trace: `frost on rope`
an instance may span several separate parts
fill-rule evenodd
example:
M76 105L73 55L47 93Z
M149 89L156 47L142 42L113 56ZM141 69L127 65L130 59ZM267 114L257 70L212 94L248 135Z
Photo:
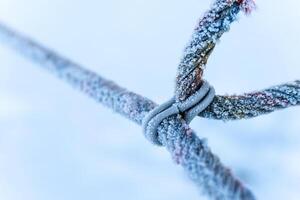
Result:
M140 124L146 113L153 109L156 105L155 103L141 96L126 90L113 82L104 78L65 58L59 55L55 52L14 31L9 28L5 25L0 23L0 41L8 45L24 56L37 63L43 68L49 71L68 83L73 87L85 93L100 103L110 108L137 123Z
M154 102L139 95L124 89L111 81L107 80L46 48L0 24L0 39L23 55L36 62L42 67L52 72L71 85L87 94L98 102L101 103L137 123L140 124L147 113L157 106ZM229 169L223 166L218 157L213 154L203 139L199 139L193 130L192 131L179 114L164 120L158 128L158 139L168 150L171 154L174 161L182 166L201 191L206 194L212 199L219 200L253 200L255 199L251 192L236 179ZM280 109L300 104L300 81L277 86L261 91L241 95L225 96L216 96L212 103L200 116L211 118L227 120L253 117ZM221 19L222 24L230 24L235 18L239 10L243 10L248 13L252 1L222 1L218 0L212 8L220 11L215 18L205 18L202 26L209 24L209 19ZM205 52L206 56L203 62L205 64L208 56L220 34L227 29L216 29L215 35L218 36L213 42L211 47ZM202 36L210 36L209 32ZM228 14L231 18L223 17ZM202 72L198 74L201 79ZM214 33L212 29L206 29ZM197 55L199 51L193 51Z
M193 94L197 90L201 87L203 72L209 56L213 50L217 42L223 34L224 32L228 31L231 23L236 21L238 13L241 11L243 11L248 14L255 8L255 4L253 0L216 0L213 4L210 10L206 12L198 24L192 36L191 40L185 48L183 57L179 65L178 70L175 95L176 95L177 101L183 101Z
M226 121L231 120L235 120L251 118L270 113L274 111L284 109L292 106L296 106L300 105L300 80L296 80L296 81L272 87L264 90L248 93L241 95L227 95L225 96L217 95L209 107L198 116L207 118L218 119Z
M222 165L218 157L213 154L204 140L198 138L196 134L189 127L185 125L180 116L172 116L165 120L161 124L158 128L159 139L164 146L169 150L173 158L176 163L182 165L189 176L199 187L201 191L212 199L221 200L254 200L255 198L251 192L238 180L234 177L230 170Z
M0 24L0 39L26 57L36 62L42 67L50 71L77 89L87 94L98 102L101 103L135 122L141 124L142 120L148 112L157 106L154 102L137 94L128 91L114 83L90 71L46 48ZM250 191L231 173L229 169L222 165L217 156L212 153L203 140L199 139L196 135L179 116L172 116L162 122L158 129L158 138L171 154L175 162L181 165L202 192L208 195L210 199L219 200L255 200Z

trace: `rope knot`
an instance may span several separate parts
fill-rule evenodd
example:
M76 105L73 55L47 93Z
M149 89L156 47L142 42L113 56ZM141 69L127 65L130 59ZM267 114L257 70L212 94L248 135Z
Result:
M215 90L208 82L204 80L201 87L197 90L194 94L183 101L176 101L175 96L166 102L158 106L149 112L147 116L143 119L142 126L145 136L148 140L157 145L162 146L162 143L158 140L158 136L157 129L161 122L165 119L173 115L180 114L183 118L188 124L200 113L208 107L213 100L215 95Z

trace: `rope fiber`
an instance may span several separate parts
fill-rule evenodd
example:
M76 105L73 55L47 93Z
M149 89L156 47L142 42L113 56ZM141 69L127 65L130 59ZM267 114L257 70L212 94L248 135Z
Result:
M177 101L183 101L196 92L202 83L203 72L207 63L208 59L222 35L229 30L230 26L233 22L237 20L237 17L241 10L246 13L250 13L255 7L255 3L251 0L215 0L209 11L207 11L201 19L196 28L191 38L184 51L183 57L178 67L178 70L175 94Z
M129 91L62 56L27 37L0 23L0 40L24 56L35 62L72 86L86 94L102 104L142 126L146 136L151 142L165 147L170 153L173 159L177 164L181 165L202 192L212 199L217 200L254 200L255 198L251 191L245 186L231 173L230 169L224 166L216 155L211 152L204 139L200 139L188 124L196 115L207 118L222 120L235 120L255 117L292 106L300 105L300 80L276 86L260 91L248 93L241 95L214 95L214 90L207 82L202 79L203 72L208 58L222 34L229 29L229 25L237 19L237 15L241 10L248 14L254 7L253 0L216 0L211 9L204 16L195 30L191 41L186 47L183 58L179 66L176 84L175 96L166 103L159 106L154 102L140 95Z

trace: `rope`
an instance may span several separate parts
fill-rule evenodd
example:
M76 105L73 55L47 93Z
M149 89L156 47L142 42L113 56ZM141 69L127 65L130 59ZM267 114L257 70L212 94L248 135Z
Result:
M259 91L254 92L246 93L242 95L230 95L223 96L219 95L215 96L213 101L203 112L198 115L201 117L225 121L234 120L246 119L268 114L280 110L288 108L292 106L300 106L300 79L295 81L275 86Z
M178 101L183 101L195 92L201 83L204 69L210 54L211 54L216 44L224 33L229 30L230 24L236 21L238 13L242 11L248 14L255 8L255 4L253 0L216 0L210 10L203 16L195 30L190 41L185 49L183 57L178 69L175 95ZM237 95L225 96L217 95L207 109L206 109L198 115L202 117L226 121L231 120L235 120L251 118L270 113L277 110L287 108L293 106L300 105L300 84L298 80L293 82L276 86L260 91L252 92L241 95Z
M183 57L179 65L178 70L176 85L175 96L178 101L183 101L196 92L201 85L202 81L203 72L205 68L207 61L215 46L218 41L225 32L229 30L230 24L237 20L237 16L241 10L246 13L250 13L255 7L253 0L215 0L211 8L202 18L195 29L190 41L187 45L184 51Z
M216 0L211 8L204 16L196 28L191 40L185 49L183 58L179 66L177 79L175 97L163 104L159 106L148 114L144 120L142 125L146 138L150 140L153 144L161 145L157 138L157 134L156 129L163 120L169 116L181 113L183 115L183 119L189 124L194 117L202 112L212 101L215 94L214 89L206 98L205 96L209 91L209 86L207 82L202 80L203 71L209 56L213 50L218 39L219 40L223 33L229 29L229 25L234 21L235 21L240 10L249 13L251 9L255 7L254 1L249 0ZM184 107L184 105L189 105L188 107Z
M202 112L203 110L207 108L212 101L215 95L215 91L213 87L208 84L208 82L204 81L200 89L190 97L183 102L176 102L174 97L170 99L170 100L163 104L162 104L151 111L148 114L144 119L142 125L146 138L154 144L161 146L162 145L158 139L157 129L162 121L167 118L173 115L181 114L183 118L188 125L192 120L192 119Z
M202 80L203 71L208 58L215 46L216 42L229 27L230 23L236 20L237 13L242 10L248 14L254 6L253 0L216 0L211 9L204 17L196 29L191 42L185 50L184 57L178 69L175 97L159 107L152 101L125 89L110 81L105 79L73 62L42 46L30 39L14 31L0 23L0 39L23 55L36 62L73 86L87 94L94 99L135 122L143 126L147 137L154 143L164 146L171 154L175 162L181 165L203 193L207 194L212 199L235 200L255 200L253 194L232 174L228 168L224 167L216 155L214 155L206 144L204 140L198 138L195 132L189 128L188 124L196 115L209 118L227 120L231 120L254 117L292 106L300 105L300 80L290 83L277 86L264 90L241 95L225 96L214 96L214 90L210 87L204 87L207 83Z
M154 102L135 93L131 92L104 78L59 55L53 51L42 46L30 39L12 30L0 23L0 40L7 44L18 52L51 72L77 89L85 93L100 103L133 121L140 125L147 114L158 105ZM213 199L232 200L232 199L243 200L254 200L252 193L232 174L230 170L221 163L218 157L211 152L204 139L200 139L194 131L190 129L184 120L180 117L172 115L165 120L157 127L158 140L170 153L174 161L182 166L188 175L195 183L201 192Z

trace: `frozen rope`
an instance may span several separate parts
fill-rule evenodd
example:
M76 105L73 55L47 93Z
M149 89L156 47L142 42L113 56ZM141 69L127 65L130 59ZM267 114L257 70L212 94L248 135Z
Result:
M165 103L158 106L149 112L147 116L143 120L142 127L146 138L154 144L158 145L162 145L158 138L157 129L162 121L167 118L173 115L181 114L182 117L188 125L192 120L195 117L208 107L214 98L215 94L215 91L213 87L209 85L208 81L203 81L203 83L198 91L197 91L191 96L182 102L176 102L174 97Z
M184 101L197 90L202 83L203 72L209 56L212 52L215 46L225 32L229 30L231 24L238 19L238 12L242 11L247 14L250 14L256 7L254 0L215 0L210 10L206 12L196 27L191 40L186 47L184 53L183 57L179 65L178 70L175 95L177 101ZM226 121L244 119L255 117L288 107L300 105L300 81L296 79L296 81L268 88L264 90L247 93L240 95L216 95L214 99L207 109L200 113L199 116L214 119Z
M196 27L191 39L187 45L184 51L183 57L179 65L178 69L175 94L177 101L183 101L193 94L201 86L202 82L203 72L207 63L207 61L215 46L223 34L224 33L229 30L230 26L233 22L237 20L238 14L242 11L248 14L255 8L255 4L253 0L215 0L209 11L206 12Z
M7 44L18 52L51 72L77 89L85 93L100 103L112 109L140 125L147 114L158 105L154 102L135 93L128 91L111 81L107 80L100 76L63 57L28 38L14 31L0 23L0 40ZM161 123L157 129L158 137L159 142L169 151L174 161L182 166L189 176L195 183L201 191L213 200L253 200L255 199L251 191L240 182L232 173L228 168L224 166L216 155L214 155L204 140L199 138L195 132L191 129L181 117L173 115L169 117Z
M294 106L300 106L300 80L295 80L295 81L271 87L263 90L251 92L240 95L216 95L213 101L204 111L199 114L200 117L226 121L233 120L247 119L259 116Z
M111 81L107 80L69 60L64 58L52 51L19 34L0 23L0 38L6 43L22 54L38 63L43 67L49 70L68 83L92 97L92 98L128 118L141 125L146 115L158 106L150 100L132 92L125 90ZM173 115L168 117L160 123L157 129L156 138L159 143L166 147L171 154L175 162L181 165L202 191L212 199L255 200L253 194L231 173L229 169L223 166L218 157L214 155L206 144L205 141L197 137L196 133L190 129L181 112L181 115ZM240 119L253 117L272 112L276 110L281 109L300 104L300 80L295 82L284 84L260 91L249 93L242 95L222 96L216 95L210 105L198 115L209 118L227 120ZM196 79L190 78L191 82L185 80L197 69L198 65L182 65L183 72L190 67L191 71L183 75L182 82L185 87L188 85L193 88L192 92L183 93L184 98L176 98L181 96L176 96L175 102L183 102L187 99L200 88L202 81L202 72L204 65L200 69L201 73L197 73ZM230 0L226 1L222 0L217 0L212 8L226 8L233 11L244 10L247 14L253 7L253 1L249 0ZM215 19L221 18L228 14L230 15L236 12L220 12ZM207 59L213 48L209 48L203 52L207 55L204 60L206 64ZM215 18L209 18L208 24ZM198 53L197 47L194 47L195 53ZM222 24L229 21L223 20Z
M242 10L248 14L255 6L253 0L216 0L209 11L204 16L196 28L191 40L185 49L183 58L179 66L175 93L175 97L151 111L145 118L142 125L145 136L154 144L161 145L157 138L157 132L156 130L160 123L166 118L173 115L180 114L182 115L184 120L189 124L196 115L200 115L203 110L210 105L215 94L213 87L210 91L210 87L207 82L202 80L203 70L207 62L208 58L222 34L228 30L231 23L235 21L240 10Z

